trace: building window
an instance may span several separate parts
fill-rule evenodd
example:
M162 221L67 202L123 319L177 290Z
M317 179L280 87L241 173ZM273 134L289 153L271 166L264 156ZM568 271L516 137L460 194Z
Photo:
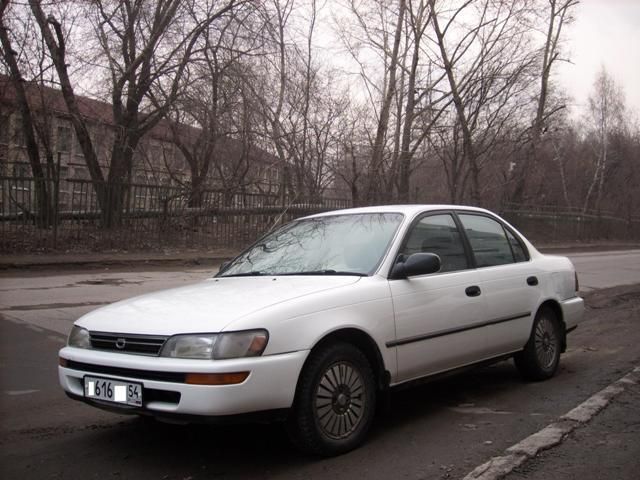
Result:
M273 185L278 183L279 175L279 170L275 167L271 167L267 169L267 179L269 183Z
M66 126L57 126L57 150L60 152L70 152L71 148L71 138L72 140L71 128Z
M164 158L163 154L163 150L161 146L156 144L152 144L149 149L149 153L150 155L149 159L152 165L156 163L162 163Z
M6 173L8 158L7 146L3 145L0 145L0 175L4 175Z
M75 155L79 156L83 156L83 152L79 141L77 135L74 134L73 136L74 142L74 151Z
M0 143L5 145L9 143L10 119L9 114L0 114Z
M30 176L30 168L28 163L16 162L13 166L13 176L18 177L26 177Z
M25 146L26 142L25 143L25 138L24 131L22 127L22 116L16 115L13 122L13 137L12 139L14 144L18 146Z
M90 178L89 172L87 168L83 166L74 166L73 171L73 179L82 180L89 180Z

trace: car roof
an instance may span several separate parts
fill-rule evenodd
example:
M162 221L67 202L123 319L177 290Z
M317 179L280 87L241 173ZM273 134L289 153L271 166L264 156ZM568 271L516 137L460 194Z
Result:
M373 206L335 210L312 215L303 218L313 218L327 216L367 213L401 213L411 217L419 213L428 211L445 210L459 210L474 211L488 213L493 213L488 210L476 207L458 205L436 204L407 204L403 205L395 205Z

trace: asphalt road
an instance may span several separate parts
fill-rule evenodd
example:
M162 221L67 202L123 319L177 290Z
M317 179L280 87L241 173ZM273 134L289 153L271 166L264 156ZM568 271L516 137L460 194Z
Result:
M640 363L640 251L573 255L589 305L585 323L569 337L569 351L563 356L558 376L544 383L523 383L510 362L392 394L390 411L380 413L368 443L356 451L338 458L321 460L300 455L290 446L280 425L204 426L167 425L106 413L67 399L57 384L57 353L74 319L98 305L140 293L194 281L212 274L206 269L164 272L17 272L3 273L0 280L0 478L83 478L190 479L219 478L351 478L364 475L373 479L404 478L461 478L488 459L540 429ZM640 465L640 441L637 428L640 394L632 389L594 421L562 445L510 475L514 478L588 478L602 478L604 460L600 460L601 471L587 468L594 449L622 466L612 478L630 479ZM573 470L567 458L584 466L583 471ZM560 471L570 472L566 477L549 474Z
M568 255L574 264L578 273L582 291L587 291L621 285L631 284L640 282L640 250L627 250L625 251L615 251L592 253L574 253Z

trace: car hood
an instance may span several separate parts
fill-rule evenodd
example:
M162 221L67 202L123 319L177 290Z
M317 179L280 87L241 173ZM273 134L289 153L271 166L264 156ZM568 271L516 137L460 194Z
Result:
M82 317L75 323L91 331L138 334L169 335L181 333L201 333L222 331L232 322L277 304L315 293L352 284L358 281L360 277L344 276L265 276L252 277L212 278L196 284L147 294L118 302L95 310Z

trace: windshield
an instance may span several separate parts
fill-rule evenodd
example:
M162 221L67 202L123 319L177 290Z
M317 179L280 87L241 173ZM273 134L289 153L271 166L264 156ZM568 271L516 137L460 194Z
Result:
M364 214L349 214L303 219L286 225L263 238L238 257L218 276L285 275L368 275L374 272L381 261L403 217L400 213L366 213Z

